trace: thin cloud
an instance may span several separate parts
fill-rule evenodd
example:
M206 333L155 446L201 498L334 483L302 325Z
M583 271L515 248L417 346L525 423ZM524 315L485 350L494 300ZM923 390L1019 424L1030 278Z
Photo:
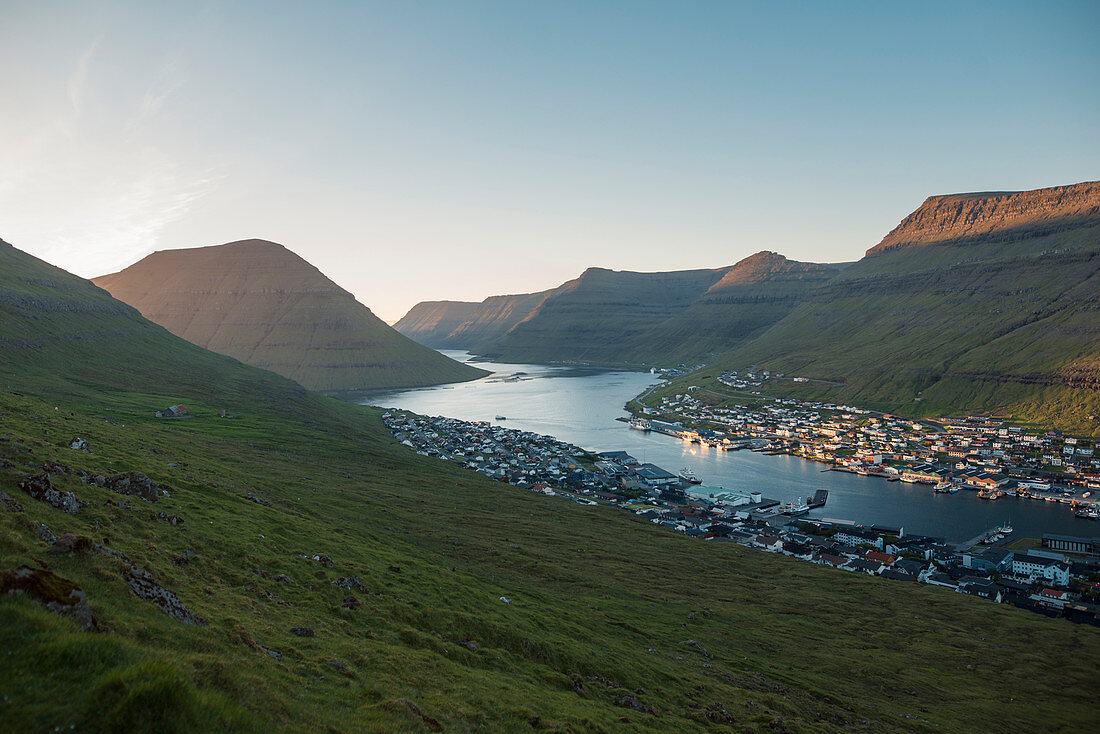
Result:
M22 124L7 122L12 134L0 137L0 157L7 162L0 174L0 217L7 241L86 278L118 269L156 248L165 227L187 216L194 206L217 186L226 171L203 160L163 112L183 82L182 65L174 59L148 71L152 80L129 97L111 101L94 91L112 84L110 63L96 61L97 38L78 58L53 99L69 103L26 112Z
M67 86L69 99L72 109L78 116L81 112L88 83L89 71L93 57L102 37L98 36L89 47L79 58L73 71L69 76Z

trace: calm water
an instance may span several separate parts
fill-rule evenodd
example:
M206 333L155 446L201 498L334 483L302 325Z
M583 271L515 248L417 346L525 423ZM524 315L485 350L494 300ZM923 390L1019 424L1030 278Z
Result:
M904 527L907 532L939 536L953 542L967 540L1009 520L1015 528L1015 537L1038 537L1044 532L1091 536L1100 534L1100 523L1074 517L1067 505L1005 497L993 502L977 499L976 493L964 490L954 495L936 494L928 487L822 470L824 465L787 456L771 456L745 451L725 452L686 443L667 436L633 430L615 418L627 415L623 405L657 381L651 374L540 365L472 362L466 352L443 351L449 356L495 373L476 382L374 394L360 402L467 420L487 420L511 428L546 434L595 451L625 450L640 460L652 462L672 472L689 466L706 485L761 492L767 497L787 501L822 488L830 490L829 503L809 515ZM494 421L497 415L507 416L504 422ZM506 379L521 372L519 381Z

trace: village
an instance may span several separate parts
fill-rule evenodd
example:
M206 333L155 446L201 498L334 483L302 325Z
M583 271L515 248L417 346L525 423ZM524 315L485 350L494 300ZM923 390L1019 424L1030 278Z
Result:
M687 393L662 397L656 406L643 405L631 427L659 432L726 451L750 447L770 453L782 453L832 465L837 470L896 481L924 484L938 492L976 491L981 499L993 501L1008 495L1062 504L1079 517L1100 520L1100 459L1092 442L1053 431L1028 431L995 418L970 416L930 421L919 421L853 407L785 398L764 398L756 394L743 405L730 404L729 397L694 385ZM768 374L725 372L719 379L720 384L738 391L751 390L770 378Z
M943 587L1049 616L1100 625L1100 539L1044 534L1041 547L1015 551L983 544L956 546L934 537L906 534L904 528L805 518L805 506L825 504L823 491L803 502L783 505L758 493L733 490L704 491L693 476L679 476L620 451L594 453L547 436L491 424L389 410L382 418L397 440L422 455L447 460L513 486L588 506L614 506L675 532L713 542L736 542L748 548L781 554L851 572ZM690 397L680 395L677 405L702 414ZM806 419L819 408L783 406L803 415ZM888 418L879 418L884 436L894 435ZM722 440L712 432L701 440Z

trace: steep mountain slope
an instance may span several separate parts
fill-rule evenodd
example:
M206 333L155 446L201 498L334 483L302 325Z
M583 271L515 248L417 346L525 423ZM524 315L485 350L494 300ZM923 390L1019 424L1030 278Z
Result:
M397 331L420 343L436 348L466 349L477 352L483 351L517 324L530 316L554 290L530 294L492 296L479 303L447 301L417 303L394 327Z
M755 363L775 371L841 381L846 385L819 394L888 409L930 414L970 410L1000 411L1093 433L1098 425L1087 417L1100 412L1100 184L1094 182L1032 191L931 197L863 258L825 285L810 299L758 338L737 349L723 364L736 368Z
M506 361L582 361L601 364L613 364L625 361L624 345L631 344L653 327L690 306L696 299L725 275L729 268L647 273L590 268L575 279L554 290L531 314L486 348L486 355Z
M710 360L759 334L847 265L800 263L773 252L760 252L724 269L660 273L640 273L593 268L556 289L533 294L491 297L478 304L459 302L425 302L417 305L394 326L402 333L431 347L467 349L488 356L511 361L549 361L572 360L603 364L675 364L687 361Z
M474 379L486 373L449 359L398 334L309 263L278 244L261 240L246 240L219 246L157 252L120 272L95 279L95 283L173 333L193 343L293 379L309 389L327 391L416 386Z
M723 277L686 309L639 335L624 350L623 355L634 361L692 362L712 360L716 355L727 352L756 336L781 318L848 265L793 262L777 252L762 251L736 263Z
M1086 730L1096 719L1092 688L1100 655L1100 631L1046 619L932 587L917 588L668 533L622 511L585 507L513 488L407 450L390 437L373 411L307 392L293 382L185 343L88 283L0 244L0 511L0 584L21 564L38 569L45 583L34 593L0 593L2 728L14 731L418 731L422 730L711 731L720 727L754 731L839 732ZM85 503L72 515L27 495L18 482L38 472ZM41 603L76 587L83 593L98 632L89 632ZM159 485L156 502L117 493L94 477L139 471ZM190 418L158 419L152 415L169 401L188 404ZM90 452L68 448L73 435L88 440Z

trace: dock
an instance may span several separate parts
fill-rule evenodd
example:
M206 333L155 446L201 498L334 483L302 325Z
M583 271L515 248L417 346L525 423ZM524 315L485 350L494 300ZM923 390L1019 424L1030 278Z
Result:
M999 526L995 526L970 539L961 543L954 544L957 549L964 550L980 545L984 539L991 536L997 532ZM990 547L994 547L1002 543L999 542Z

